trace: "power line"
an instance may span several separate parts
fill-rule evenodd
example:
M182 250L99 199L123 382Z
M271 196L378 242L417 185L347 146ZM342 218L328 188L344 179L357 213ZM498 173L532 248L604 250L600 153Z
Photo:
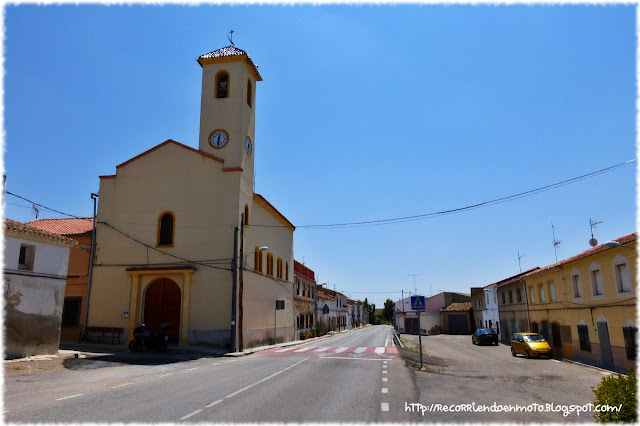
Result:
M401 223L428 219L434 217L458 213L479 208L502 203L534 195L571 184L603 174L636 162L636 158L624 162L568 179L519 193L457 208L415 215L383 219L365 221L321 224L299 225L295 228L341 228L374 226ZM62 212L32 201L7 191L6 193L34 204L48 210L67 216L78 218L78 216ZM226 227L231 225L186 225L183 227L202 228ZM269 225L251 224L251 226L260 227L280 228L289 226L283 225ZM158 226L155 224L148 224L121 222L119 223L147 226Z
M48 207L30 200L21 196L12 193L8 191L5 191L5 193L26 201L31 203L35 205L54 212L67 216L80 219L84 219L83 218L54 209Z

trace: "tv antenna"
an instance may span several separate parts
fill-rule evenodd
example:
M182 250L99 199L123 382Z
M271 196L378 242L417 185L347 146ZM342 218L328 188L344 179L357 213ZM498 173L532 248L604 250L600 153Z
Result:
M230 33L230 38L228 35L227 37L230 42L232 46L235 46L232 39L233 37L233 33L235 32L234 30L230 30L229 35Z
M423 273L419 273L417 274L408 274L409 277L413 276L414 286L414 294L417 295L417 291L415 283L415 277L421 275L423 275Z
M555 234L555 229L553 223L552 225L553 239L553 243L555 254L556 264L558 260L557 257L557 248L561 243L563 241L557 240L556 241Z
M39 214L39 210L34 203L32 206L32 208L35 214L35 219L38 219Z
M590 246L595 247L598 245L598 241L594 238L593 231L594 228L597 228L597 225L603 223L603 221L598 221L590 219L589 223L591 230L591 238L589 241Z
M518 251L518 257L519 267L520 273L522 272L521 265L521 259L527 255L525 254L524 253L521 257Z

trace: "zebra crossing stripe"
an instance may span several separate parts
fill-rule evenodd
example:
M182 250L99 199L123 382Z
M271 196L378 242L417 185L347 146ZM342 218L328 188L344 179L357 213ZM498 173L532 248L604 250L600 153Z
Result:
M315 352L323 352L328 350L332 348L330 347L320 347L320 348L314 351Z
M350 348L347 347L340 347L333 352L335 353L340 353L345 351Z
M296 353L304 352L311 349L315 349L312 347L305 347L307 348L303 348L292 351Z
M296 348L295 346L293 347L291 347L287 348L274 351L276 353L278 353L290 351Z
M385 347L376 347L375 349L375 353L379 354L383 354L385 351Z
M368 347L359 347L354 351L352 352L356 353L360 353L364 352L367 348Z

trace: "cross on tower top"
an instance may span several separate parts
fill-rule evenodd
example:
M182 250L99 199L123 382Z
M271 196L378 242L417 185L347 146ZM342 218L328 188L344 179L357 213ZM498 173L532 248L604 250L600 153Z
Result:
M231 45L235 46L232 39L233 38L233 34L235 31L233 30L231 30L229 31L230 37L229 36L227 37L229 40L231 44Z

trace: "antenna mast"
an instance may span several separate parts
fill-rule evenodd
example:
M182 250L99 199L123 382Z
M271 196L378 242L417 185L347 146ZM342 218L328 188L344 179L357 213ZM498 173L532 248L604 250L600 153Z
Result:
M519 267L520 273L522 272L521 265L521 259L527 255L525 254L524 253L521 257L518 251L518 257ZM557 260L557 255L556 258Z
M589 240L589 244L593 247L597 246L598 242L595 238L593 234L593 229L598 227L597 226L597 225L603 223L603 221L598 221L590 219L589 222L590 227L591 231L591 239Z
M552 223L553 240L553 244L555 253L555 257L556 263L558 262L557 253L557 248L561 243L563 241L557 240L556 241L555 234L555 229L553 224Z

